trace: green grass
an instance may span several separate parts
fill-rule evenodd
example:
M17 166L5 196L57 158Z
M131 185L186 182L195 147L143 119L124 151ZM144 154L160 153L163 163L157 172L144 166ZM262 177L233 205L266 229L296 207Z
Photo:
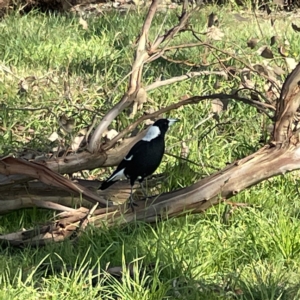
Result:
M0 299L205 299L239 299L252 300L299 299L300 231L300 208L297 172L270 179L235 196L232 201L250 203L252 207L238 209L224 222L225 203L212 208L204 214L171 219L153 226L139 222L109 229L90 226L75 245L68 241L39 248L16 249L12 247L4 248L0 255ZM88 31L82 28L77 17L33 12L25 16L11 15L0 22L0 154L23 152L27 147L44 153L61 144L69 145L79 130L90 125L95 114L99 120L112 105L118 102L127 85L127 80L121 81L129 73L134 53L132 43L138 34L144 15L144 11L127 14L111 13L88 19ZM158 171L165 171L171 176L161 191L167 191L186 186L224 167L228 163L252 153L264 144L260 140L265 134L266 118L253 108L231 100L228 110L221 113L219 125L213 118L196 128L197 124L209 114L211 107L209 102L188 106L167 114L182 119L167 135L167 152L179 155L184 140L189 148L189 159L196 164L184 164L176 159L166 155ZM218 13L221 30L226 34L223 40L213 42L216 47L231 52L249 63L263 62L261 58L245 45L249 38L259 36L261 45L267 44L274 31L266 20L260 20L263 37L255 20L250 18L249 26L235 20L227 8L210 7L193 16L191 23L198 32L204 32L208 13L214 11ZM213 94L216 76L199 77L151 91L148 96L156 103L147 103L145 109L162 107L175 102L185 95ZM0 217L0 233L6 233L40 224L53 217L53 212L29 208ZM184 74L193 69L182 65L176 65L160 59L146 66L142 84L147 85L161 75L167 78ZM291 19L277 20L277 31L289 41L291 57L299 58L299 37L290 27ZM200 64L205 53L202 47L168 53L171 59L185 59ZM174 12L169 12L166 18L164 13L159 13L154 21L150 39L156 36L163 21L168 28L177 21ZM106 267L125 266L133 261L133 277L125 271L122 283L105 272ZM240 85L238 78L228 81L221 78L219 92L229 93ZM131 122L126 110L111 125L119 131ZM64 115L75 122L71 132L62 131L59 120ZM209 63L228 58L228 54L210 52L205 59ZM185 33L171 44L196 42L189 33ZM262 92L264 84L258 75L250 78ZM48 138L54 132L58 132L62 141L49 142ZM21 92L19 86L21 80L28 82L28 92ZM282 67L283 63L274 45L275 62ZM230 59L227 64L242 66L239 62ZM88 172L96 177L99 169ZM3 66L9 68L10 72L3 71Z

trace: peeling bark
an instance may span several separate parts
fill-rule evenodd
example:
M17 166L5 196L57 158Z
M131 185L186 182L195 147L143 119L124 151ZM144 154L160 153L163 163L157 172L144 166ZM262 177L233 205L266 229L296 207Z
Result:
M115 226L138 220L150 223L187 214L204 212L210 207L228 199L245 189L257 184L273 176L280 175L300 168L300 147L298 133L294 120L300 103L300 63L287 78L283 85L280 97L277 103L273 135L273 140L258 151L234 163L220 171L197 182L191 186L142 201L137 202L138 206L133 213L123 205L106 207L95 210L95 206L90 210L84 206L76 210L61 207L51 201L50 207L65 211L59 214L57 221L29 230L21 231L0 236L1 242L17 246L35 245L37 246L78 236L88 222L98 226ZM55 172L64 173L69 173L84 169L91 169L101 166L115 165L123 158L134 143L141 138L143 132L112 150L114 145L132 129L149 116L144 116L123 131L112 141L102 146L98 153L102 130L128 105L138 90L141 80L141 75L143 64L162 55L167 45L160 49L156 48L163 42L167 42L176 34L184 29L188 19L189 14L184 10L177 26L158 37L152 45L146 48L148 31L157 6L157 0L153 0L141 34L128 90L121 102L109 112L100 124L89 148L95 154L82 153L44 162L45 165L12 158L5 158L0 161L0 173L5 176L0 177L1 188L13 183L25 181L34 178L59 188L63 188L77 194L82 193L87 200L106 204L105 195L96 194L86 187L70 181ZM273 110L273 106L259 101L237 97L237 95L220 95L196 96L171 105L153 114L158 115L169 110L178 108L184 104L195 104L202 100L229 97L254 106L262 110ZM36 197L32 203L36 205L42 205ZM129 193L123 187L121 192ZM116 193L116 197L121 198L120 194ZM28 205L28 199L24 203Z

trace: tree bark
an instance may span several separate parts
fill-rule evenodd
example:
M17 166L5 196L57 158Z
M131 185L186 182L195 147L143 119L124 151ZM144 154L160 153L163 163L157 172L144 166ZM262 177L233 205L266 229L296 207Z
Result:
M283 90L277 104L276 121L274 127L274 135L271 143L265 146L255 153L243 159L236 162L217 173L207 177L188 187L143 201L137 202L138 206L134 212L123 207L115 206L95 210L93 216L88 218L88 222L92 222L96 226L106 226L119 225L137 220L142 220L150 223L172 217L182 216L188 213L200 213L215 205L235 195L241 191L271 177L295 170L300 168L300 146L296 128L293 129L291 125L287 126L287 122L282 120L288 120L290 124L297 111L300 94L298 87L300 80L300 63L286 80L283 86ZM38 230L29 230L0 236L2 242L18 246L31 245L43 245L48 242L59 241L74 236L74 232L79 234L83 224L89 214L89 209L81 208L75 211L61 213L59 220L48 225L39 227Z

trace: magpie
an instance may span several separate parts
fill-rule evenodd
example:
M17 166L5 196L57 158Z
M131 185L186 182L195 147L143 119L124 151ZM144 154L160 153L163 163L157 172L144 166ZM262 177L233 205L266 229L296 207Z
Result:
M144 193L142 182L144 178L154 173L160 164L165 150L165 135L169 127L179 120L175 119L159 119L151 126L149 128L145 136L133 146L109 178L103 182L99 189L104 190L116 182L123 179L129 179L131 187L130 200L129 205L133 212L135 204L132 197L133 187L136 180L138 180Z

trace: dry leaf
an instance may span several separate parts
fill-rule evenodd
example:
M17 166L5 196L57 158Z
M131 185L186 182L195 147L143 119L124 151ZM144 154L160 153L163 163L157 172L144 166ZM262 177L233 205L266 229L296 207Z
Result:
M218 23L218 19L217 15L212 12L208 17L208 22L207 27L209 28L215 25L215 26L219 25L216 23Z
M242 77L242 86L250 89L254 89L255 88L255 84L250 80L245 77Z
M289 52L288 49L281 45L282 46L278 47L278 51L281 56L283 57L287 57L289 56Z
M292 29L296 32L300 32L300 26L299 28L296 24L292 23Z
M183 142L181 144L181 148L180 157L187 158L189 153L189 147L185 144L187 143Z
M251 49L255 48L255 47L257 44L259 40L260 39L254 38L250 38L247 42L247 46L251 48Z
M270 46L273 46L277 41L277 36L272 36L270 42Z
M219 90L217 89L221 88L221 81L220 80L216 80L213 87L214 89L215 90Z
M60 136L56 133L58 132L54 132L48 137L48 141L49 140L52 142L56 141L59 137Z
M115 129L112 129L108 130L106 134L106 138L109 140L111 140L118 135L118 131L115 130Z
M290 71L294 70L297 65L297 63L294 58L286 57L285 60Z
M19 89L18 93L27 93L29 86L27 81L25 80L27 79L21 79L19 83L18 82L18 87Z
M218 28L214 26L213 26L209 28L208 27L207 36L208 38L214 40L218 41L222 40L223 36L224 38L224 33Z
M85 136L79 136L75 137L71 145L71 147L72 151L76 152L79 148Z
M73 129L75 124L75 120L74 118L70 118L64 114L60 116L59 117L58 122L61 128L62 129L66 132L68 133L72 132Z
M83 26L81 27L85 30L89 29L88 28L88 24L87 21L86 21L81 17L80 16L79 23L79 24Z
M259 101L260 99L257 92L253 91L251 91L250 96L252 100Z
M258 73L263 74L267 76L269 76L269 73L266 67L260 64L255 64L253 67Z
M280 76L286 73L282 68L276 65L272 67L273 70L276 75Z
M138 110L142 109L143 108L143 104L147 102L147 93L144 88L140 88L137 94L135 101L136 102L138 103Z
M215 114L218 114L224 110L227 110L228 104L228 99L222 99L222 100L218 98L212 101L212 107L211 111Z
M271 50L271 49L266 46L261 46L263 47L260 47L257 51L258 54L265 58L270 59L274 58L274 56Z

